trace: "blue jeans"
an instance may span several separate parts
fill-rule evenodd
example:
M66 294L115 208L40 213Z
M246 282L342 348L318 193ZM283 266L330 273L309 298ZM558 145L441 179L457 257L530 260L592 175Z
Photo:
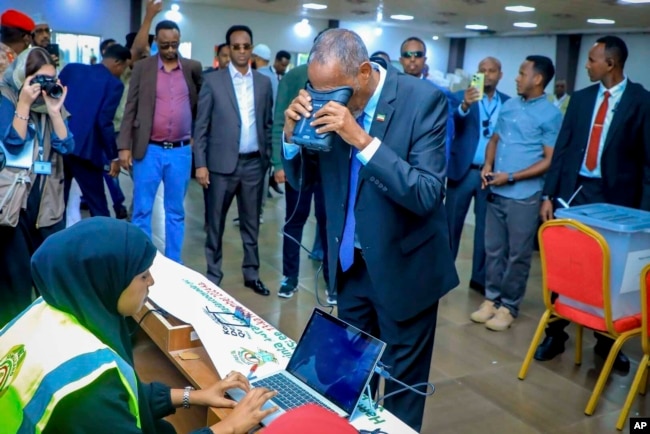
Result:
M165 256L181 264L181 255L184 236L184 219L185 215L183 203L190 177L191 167L191 146L185 146L180 148L166 149L158 145L150 144L143 159L133 161L134 200L132 222L151 238L151 218L154 201L161 180L164 185L165 235Z

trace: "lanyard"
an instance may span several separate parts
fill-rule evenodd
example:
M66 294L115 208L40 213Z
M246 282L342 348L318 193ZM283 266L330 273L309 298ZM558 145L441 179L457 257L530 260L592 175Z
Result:
M494 114L499 105L499 98L498 94L496 94L496 98L494 106L490 113L489 114L487 110L484 103L484 100L481 100L481 106L487 119L489 125L491 122L491 118Z
M38 124L35 127L38 143L38 160L42 162L44 154L44 146L43 142L45 129L45 121L44 116L46 115L41 114L40 119L40 129Z

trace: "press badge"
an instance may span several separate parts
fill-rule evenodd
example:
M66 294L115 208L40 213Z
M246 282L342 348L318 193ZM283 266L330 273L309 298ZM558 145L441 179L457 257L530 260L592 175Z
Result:
M52 167L51 162L47 161L35 161L34 164L33 172L36 174L41 175L51 175L52 171Z

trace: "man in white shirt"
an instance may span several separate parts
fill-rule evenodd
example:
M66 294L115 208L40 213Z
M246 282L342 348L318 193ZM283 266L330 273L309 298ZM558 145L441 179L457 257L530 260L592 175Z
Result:
M259 222L259 198L271 154L272 98L271 82L267 77L251 69L249 65L252 49L252 32L248 27L237 25L230 28L225 36L231 51L231 61L227 68L205 75L205 87L201 89L194 133L194 151L197 181L208 190L208 211L207 215L208 231L206 245L207 277L218 286L223 276L222 269L222 239L227 212L234 198L237 197L244 256L242 267L245 286L262 295L269 295L269 291L259 279L259 259L258 244Z

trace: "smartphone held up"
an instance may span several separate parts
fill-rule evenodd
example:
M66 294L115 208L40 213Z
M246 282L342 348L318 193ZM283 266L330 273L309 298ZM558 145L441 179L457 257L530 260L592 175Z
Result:
M477 101L483 99L484 93L485 74L480 72L476 72L478 73L473 74L470 86L477 89L479 95L477 99Z

